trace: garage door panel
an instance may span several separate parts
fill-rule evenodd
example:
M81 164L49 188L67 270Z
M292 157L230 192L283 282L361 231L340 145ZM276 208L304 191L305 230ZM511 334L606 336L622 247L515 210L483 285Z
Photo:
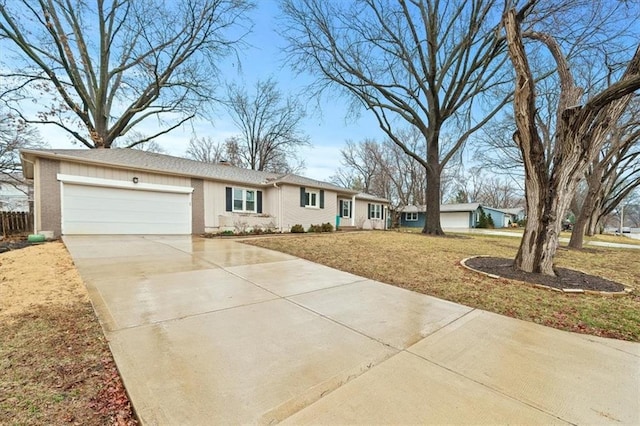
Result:
M190 194L148 191L72 184L64 184L63 193L63 233L68 235L75 234L191 234L191 217Z
M441 226L444 228L469 228L469 220L470 212L441 212Z

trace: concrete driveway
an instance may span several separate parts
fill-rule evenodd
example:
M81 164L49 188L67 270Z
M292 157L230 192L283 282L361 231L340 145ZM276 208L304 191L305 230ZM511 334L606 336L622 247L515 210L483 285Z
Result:
M286 255L229 240L176 237L105 236L63 238L86 284L137 414L144 425L267 424L282 422L294 424L423 424L427 423L520 424L640 424L640 344L572 334L470 308L376 282Z

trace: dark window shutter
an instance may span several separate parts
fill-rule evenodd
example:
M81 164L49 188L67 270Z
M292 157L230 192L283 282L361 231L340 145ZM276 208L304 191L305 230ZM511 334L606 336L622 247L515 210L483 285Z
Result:
M257 191L257 213L261 214L262 212L262 191Z
M306 204L305 199L305 192L306 192L304 187L300 187L300 207L305 207Z
M352 201L348 201L349 205L349 218L352 218L353 203Z
M371 219L371 204L369 203L367 208L368 210L367 218L370 219Z
M324 190L320 190L320 199L319 204L321 209L324 209Z
M342 218L343 212L344 201L343 200L339 200L339 216L341 216Z
M381 219L385 220L384 219L384 205L381 205Z
M232 188L230 187L226 187L226 211L231 212L232 210L233 199L232 198Z

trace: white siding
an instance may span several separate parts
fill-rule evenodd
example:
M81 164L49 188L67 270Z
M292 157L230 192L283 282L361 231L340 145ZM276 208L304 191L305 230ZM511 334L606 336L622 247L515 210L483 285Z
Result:
M227 230L236 230L236 225L246 224L250 228L257 226L265 227L273 225L278 227L277 212L277 188L270 187L262 188L233 184L229 184L213 181L204 181L205 228L205 232L217 232ZM258 191L262 191L262 214L249 214L229 212L226 211L226 187L240 188Z
M335 220L337 213L337 193L329 190L324 190L324 208L300 207L300 186L288 185L282 185L283 209L283 231L289 231L294 224L301 224L306 229L313 224L331 223L335 228ZM310 187L305 187L309 190L321 191L319 189Z
M130 169L122 169L82 164L77 163L61 162L60 169L61 174L89 177L113 180L132 181L133 177L137 177L140 183L145 183L176 186L191 186L191 181L189 177L165 175Z
M353 213L355 220L355 226L360 229L364 229L368 230L375 229L385 229L385 223L387 219L388 209L386 205L383 205L384 211L384 219L368 219L368 212L369 204L382 204L374 202L365 200L360 200L356 199L355 208Z

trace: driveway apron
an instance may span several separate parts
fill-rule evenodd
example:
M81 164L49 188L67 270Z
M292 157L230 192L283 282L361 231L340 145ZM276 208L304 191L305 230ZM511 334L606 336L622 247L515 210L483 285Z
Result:
M71 236L63 237L87 288L134 407L143 425L265 424L408 424L443 423L504 424L640 424L640 344L568 333L459 305L346 273L288 255L227 240L177 236Z

